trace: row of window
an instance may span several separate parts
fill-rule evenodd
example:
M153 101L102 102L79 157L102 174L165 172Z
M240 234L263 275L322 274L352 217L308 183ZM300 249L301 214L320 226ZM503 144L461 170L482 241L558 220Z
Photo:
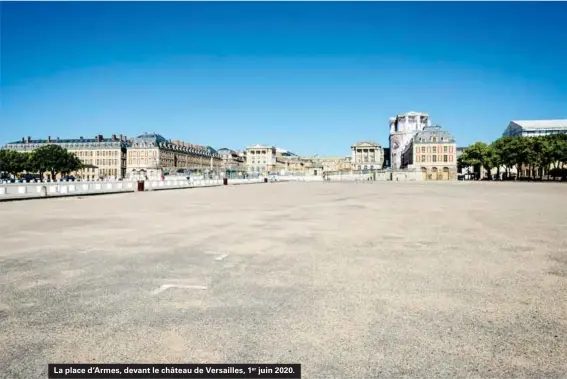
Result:
M98 166L101 165L119 165L120 159L90 159L86 158L88 159L82 159L83 164L93 164ZM125 163L125 160L122 161Z
M439 138L437 137L430 137L429 140L431 142L448 142L449 140L448 138L444 137ZM423 138L420 137L419 140L421 142L427 142L427 139Z
M250 151L248 151L248 153L253 154L263 154L263 155L267 154L267 151L265 150L260 150L256 151L252 150Z
M156 151L150 151L152 152L144 151L130 151L128 155L135 158L142 157L152 156L152 154L155 158L156 154Z
M264 166L260 166L256 167L251 167L249 168L249 172L262 172L266 171L266 167Z
M453 162L453 155L416 155L416 162Z
M109 151L105 150L101 151L97 150L96 151L90 150L88 151L82 150L78 151L72 151L76 156L81 157L94 157L92 156L101 157L117 157L120 155L121 151L117 150L113 150Z
M553 134L557 134L566 133L566 131L564 130L549 130L542 129L544 130L525 130L521 131L521 134L525 136L541 136ZM518 136L519 133L514 134Z
M119 171L117 170L119 169L102 169L99 171L99 175L104 177L107 176L118 176Z
M356 162L376 162L376 158L374 157L356 157Z
M416 147L416 154L423 153L453 153L453 146L432 146L424 147L426 146L422 146L420 147Z

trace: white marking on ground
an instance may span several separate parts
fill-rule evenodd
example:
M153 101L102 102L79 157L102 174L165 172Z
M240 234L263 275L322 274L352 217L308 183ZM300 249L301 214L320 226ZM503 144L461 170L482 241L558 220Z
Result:
M206 286L192 285L182 285L168 284L164 284L166 285L162 285L157 289L151 292L153 293L151 294L155 295L160 293L170 288L194 289L202 290L206 290L207 288Z
M215 260L220 261L226 258L226 256L227 258L229 254L223 254L215 258Z
M95 248L91 248L89 249L83 250L78 252L78 253L85 254L96 250Z

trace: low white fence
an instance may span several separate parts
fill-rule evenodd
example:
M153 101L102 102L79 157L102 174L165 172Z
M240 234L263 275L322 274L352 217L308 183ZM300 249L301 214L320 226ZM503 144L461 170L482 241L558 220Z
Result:
M370 180L383 181L419 181L423 180L421 172L413 171L385 171L387 172L365 173L358 173L336 174L331 174L327 176L329 181L366 181Z
M289 181L297 181L306 182L323 181L323 177L319 176L294 176L288 175L290 176L285 175L287 176L278 176L276 180L277 181L282 181L280 182Z
M0 199L5 199L58 196L67 195L83 195L109 193L134 192L138 190L138 181L134 180L126 180L122 181L93 181L47 182L12 183L0 184ZM150 191L172 189L191 188L217 186L223 186L223 179L216 179L194 178L188 179L184 177L179 178L174 177L163 180L144 180L144 191ZM244 184L263 183L265 178L256 178L252 179L228 179L227 184L231 185L238 184Z
M264 182L264 178L258 178L244 179L240 178L236 179L231 179L229 178L227 182L229 185L234 184L245 184L260 183Z
M389 171L370 173L352 173L354 172L336 173L328 174L325 176L328 181L370 181L375 179L377 181L421 181L422 177L421 172L413 171ZM282 175L277 177L277 181L302 181L309 182L326 180L321 176L296 176L292 175L286 176Z
M136 190L136 181L108 181L86 182L76 181L74 182L50 182L22 183L0 184L0 199L3 197L29 197L78 194L103 193L112 192L127 192Z

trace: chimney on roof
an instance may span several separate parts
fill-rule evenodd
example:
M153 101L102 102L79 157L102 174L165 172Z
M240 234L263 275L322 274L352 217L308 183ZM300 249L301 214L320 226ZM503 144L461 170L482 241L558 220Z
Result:
M100 142L102 142L103 138L103 136L102 135L98 135L97 137L97 141Z
M115 134L112 135L112 140L115 141L117 141L117 138Z
M49 144L51 142L51 138L52 137L48 136L47 141Z
M27 140L26 141L27 143L31 143L31 136L27 136Z
M80 136L80 140L83 140L83 136Z
M23 137L22 136L21 142L24 143L25 142L25 138Z
M120 137L120 141L123 141L123 135L121 134L118 136Z

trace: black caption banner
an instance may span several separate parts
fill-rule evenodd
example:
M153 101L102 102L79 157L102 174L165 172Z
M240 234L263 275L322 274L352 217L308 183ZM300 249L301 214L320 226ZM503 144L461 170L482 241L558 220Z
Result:
M101 379L126 378L142 378L146 379L161 378L228 378L234 379L243 378L252 378L275 379L280 378L301 379L301 364L295 364L48 364L48 379L55 379L63 378L68 379L96 378Z

